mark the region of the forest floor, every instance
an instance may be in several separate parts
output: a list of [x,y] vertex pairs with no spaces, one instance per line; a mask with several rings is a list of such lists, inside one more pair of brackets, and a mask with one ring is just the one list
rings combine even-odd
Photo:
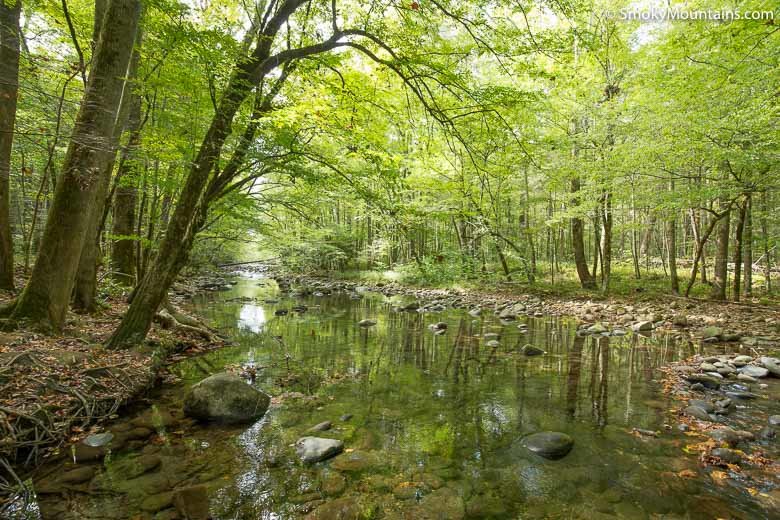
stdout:
[[[102,345],[118,325],[127,306],[124,296],[114,296],[103,301],[100,311],[92,315],[69,314],[64,331],[54,336],[22,328],[11,332],[0,332],[0,486],[0,495],[13,492],[18,485],[13,467],[31,467],[60,452],[67,443],[74,443],[100,430],[102,423],[117,418],[121,407],[132,403],[134,399],[168,376],[165,371],[166,363],[222,346],[221,341],[209,341],[196,331],[173,328],[166,329],[168,322],[155,323],[144,346],[139,349],[115,351],[105,349]],[[0,292],[0,306],[14,296],[7,292]]]

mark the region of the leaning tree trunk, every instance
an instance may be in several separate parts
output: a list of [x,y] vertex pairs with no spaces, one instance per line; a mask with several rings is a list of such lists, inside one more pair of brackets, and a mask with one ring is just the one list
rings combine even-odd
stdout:
[[130,92],[130,82],[134,81],[140,57],[138,46],[140,39],[139,35],[133,54],[127,76],[128,81],[124,85],[120,107],[110,143],[109,158],[104,168],[103,174],[99,177],[92,204],[84,243],[81,253],[76,276],[73,298],[74,308],[84,312],[94,312],[97,308],[97,273],[101,260],[100,237],[102,233],[104,211],[108,202],[112,177],[119,143],[129,117],[127,112],[132,108],[130,104],[137,95]]
[[240,67],[229,85],[200,148],[197,158],[193,163],[173,214],[161,243],[154,262],[146,272],[121,323],[108,342],[107,346],[114,349],[130,347],[143,341],[150,328],[155,315],[175,278],[186,262],[194,236],[194,218],[200,205],[203,192],[226,138],[230,133],[233,118],[241,104],[251,92],[252,86],[249,81],[249,67]]
[[[577,273],[582,287],[587,289],[590,288],[595,288],[595,281],[589,272],[587,260],[585,253],[583,233],[584,226],[582,218],[574,216],[571,220],[572,245]],[[577,193],[580,191],[580,184],[579,179],[575,177],[571,182],[571,193]],[[579,199],[574,199],[571,203],[575,206],[579,203]]]
[[26,319],[46,328],[61,329],[66,315],[85,238],[89,225],[90,210],[101,175],[110,156],[110,142],[117,117],[140,12],[140,0],[111,0],[106,10],[100,38],[93,57],[88,83],[82,100],[47,221],[42,244],[29,281],[21,295],[12,305],[11,321]]
[[711,294],[711,298],[715,300],[725,300],[728,280],[728,256],[730,228],[730,210],[719,220],[716,249],[716,255],[714,267],[714,279]]
[[10,174],[12,145],[14,134],[18,89],[18,78],[20,47],[19,24],[21,9],[21,0],[0,0],[0,289],[12,290],[14,286],[13,246],[10,219]]

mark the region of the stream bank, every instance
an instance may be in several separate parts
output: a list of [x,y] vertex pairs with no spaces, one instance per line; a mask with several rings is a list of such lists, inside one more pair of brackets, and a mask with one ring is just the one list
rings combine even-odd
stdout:
[[[103,430],[117,440],[95,458],[81,458],[72,453],[46,464],[31,477],[32,507],[18,513],[17,518],[253,518],[478,518],[770,518],[778,512],[778,483],[759,473],[773,468],[758,458],[752,445],[734,446],[747,455],[739,470],[705,461],[692,447],[707,440],[695,430],[682,431],[678,425],[688,422],[677,397],[668,391],[665,368],[698,357],[748,355],[752,348],[737,342],[693,342],[686,333],[623,330],[610,322],[585,326],[576,319],[538,314],[536,303],[521,312],[515,299],[509,313],[481,295],[479,313],[471,300],[443,302],[402,293],[388,295],[356,286],[342,288],[311,280],[270,279],[262,273],[244,273],[219,279],[193,280],[176,288],[181,297],[195,292],[188,306],[232,342],[200,356],[174,356],[164,383]],[[237,374],[271,396],[269,412],[251,426],[209,424],[183,416],[186,394],[193,384],[221,371]],[[777,415],[778,379],[767,379],[762,398],[732,405],[727,422]],[[321,462],[303,463],[297,446],[312,436],[343,447],[341,453]],[[539,440],[564,443],[561,448],[539,445]],[[777,445],[766,445],[769,460]],[[547,450],[552,459],[539,455],[536,449]]]

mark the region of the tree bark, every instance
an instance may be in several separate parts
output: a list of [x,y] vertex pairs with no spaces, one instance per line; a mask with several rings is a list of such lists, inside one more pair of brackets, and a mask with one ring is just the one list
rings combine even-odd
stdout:
[[297,8],[303,4],[303,0],[286,0],[263,29],[251,57],[237,66],[230,80],[190,170],[153,264],[146,271],[142,280],[137,288],[132,302],[119,326],[107,343],[107,347],[114,349],[127,348],[143,341],[151,326],[154,317],[175,278],[186,263],[195,235],[205,221],[208,206],[201,201],[203,194],[226,139],[231,133],[232,121],[240,106],[263,77],[257,77],[256,69],[268,59],[274,39],[282,25]]
[[21,0],[2,0],[0,4],[0,289],[12,290],[14,286],[14,264],[13,245],[10,212],[10,180],[11,156],[15,125],[17,101],[20,46],[20,31],[19,24],[21,9]]
[[667,226],[668,248],[667,254],[669,269],[670,283],[670,287],[673,293],[679,294],[679,279],[676,264],[676,251],[677,247],[676,230],[676,218],[672,216],[668,219]]
[[44,237],[29,281],[21,295],[13,304],[12,321],[26,319],[46,328],[61,330],[72,292],[81,252],[88,228],[91,206],[111,150],[110,142],[117,117],[140,12],[140,0],[111,0],[107,8],[103,28],[92,62],[88,83],[81,103],[44,233]]
[[128,127],[130,134],[127,146],[123,151],[118,173],[119,178],[114,199],[112,236],[124,238],[114,238],[112,247],[111,264],[112,276],[118,283],[129,286],[135,284],[135,241],[131,238],[125,238],[135,234],[135,225],[137,199],[135,151],[140,143],[141,101],[140,95],[132,93]]
[[[595,288],[595,281],[589,272],[587,260],[584,247],[584,227],[582,218],[578,217],[571,217],[571,223],[572,245],[574,256],[576,270],[582,287],[588,289]],[[580,191],[580,180],[576,177],[571,180],[571,192],[575,194]],[[572,199],[572,205],[576,207],[579,202],[579,198]]]
[[746,298],[752,296],[752,280],[753,258],[753,234],[752,211],[752,194],[748,193],[744,202],[746,214],[743,235],[743,258],[744,284],[743,293]]
[[719,220],[716,249],[716,255],[714,267],[714,279],[711,294],[711,298],[715,300],[725,300],[728,280],[728,257],[730,230],[730,210]]
[[735,231],[735,246],[733,256],[734,268],[733,291],[733,299],[739,302],[741,294],[741,270],[743,258],[743,235],[747,209],[747,198],[740,207],[739,214]]
[[126,82],[123,89],[118,116],[114,126],[110,143],[109,158],[98,181],[91,207],[89,220],[84,245],[82,249],[75,284],[73,305],[79,311],[91,313],[97,311],[97,272],[102,260],[102,254],[100,240],[103,228],[103,217],[110,195],[111,180],[117,154],[118,147],[129,117],[128,113],[132,108],[133,97],[138,95],[131,93],[131,82],[135,79],[140,57],[139,48],[140,40],[139,36],[129,65]]
[[610,193],[605,191],[602,197],[602,204],[601,213],[603,232],[601,238],[602,272],[601,291],[608,292],[611,273],[612,245],[612,232],[613,226],[612,203],[612,198]]

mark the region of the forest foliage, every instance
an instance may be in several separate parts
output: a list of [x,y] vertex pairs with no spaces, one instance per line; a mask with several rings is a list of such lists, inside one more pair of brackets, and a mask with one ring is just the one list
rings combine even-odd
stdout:
[[134,302],[110,345],[124,346],[142,339],[173,280],[187,267],[274,257],[295,271],[376,271],[427,284],[501,281],[543,286],[577,283],[589,291],[605,293],[626,287],[734,299],[771,294],[780,230],[777,214],[780,26],[770,1],[672,3],[675,7],[762,13],[757,19],[640,22],[621,19],[621,9],[654,7],[654,2],[608,2],[592,0],[493,2],[474,0],[182,2],[171,0],[4,0],[0,5],[2,54],[0,78],[0,285],[11,290],[15,266],[30,279],[15,301],[0,313],[12,322],[29,319],[58,329],[69,306],[94,311],[106,283],[134,288]]

